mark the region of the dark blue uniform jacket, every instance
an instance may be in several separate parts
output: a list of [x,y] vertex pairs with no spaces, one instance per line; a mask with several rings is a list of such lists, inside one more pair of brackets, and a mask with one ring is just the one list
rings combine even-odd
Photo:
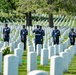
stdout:
[[45,33],[43,29],[40,29],[41,37],[42,40],[43,38],[44,35],[45,37]]
[[25,42],[27,38],[26,39],[26,35],[28,35],[28,33],[27,29],[22,29],[20,32],[21,39],[24,43]]
[[34,29],[33,32],[34,34],[35,32],[35,42],[36,44],[40,44],[41,42],[41,36],[40,29],[36,28],[38,29]]
[[3,29],[3,38],[7,40],[9,40],[10,29],[11,28],[7,27]]
[[70,42],[75,42],[76,35],[75,32],[70,32],[69,34]]
[[56,30],[53,30],[52,34],[53,40],[53,41],[57,40],[56,41],[58,44],[59,42],[60,31],[58,29],[54,29]]

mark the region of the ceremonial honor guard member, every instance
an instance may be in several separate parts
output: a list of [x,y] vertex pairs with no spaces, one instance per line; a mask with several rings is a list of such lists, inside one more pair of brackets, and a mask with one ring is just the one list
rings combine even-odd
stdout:
[[42,28],[42,26],[40,26],[40,30],[41,36],[41,43],[43,47],[43,36],[45,36],[45,32]]
[[75,33],[73,28],[72,28],[69,34],[70,42],[71,45],[75,45],[75,43],[76,33]]
[[23,25],[23,28],[20,32],[21,40],[24,44],[24,50],[26,50],[26,43],[28,32],[26,28],[25,29],[25,25]]
[[35,33],[35,52],[36,50],[36,46],[37,44],[41,44],[41,35],[39,25],[37,25],[37,28],[33,30],[33,33]]
[[59,44],[59,40],[60,32],[57,28],[57,26],[55,26],[55,28],[52,32],[52,34],[54,45],[57,44]]
[[9,44],[9,40],[10,36],[9,38],[10,32],[10,27],[9,29],[8,24],[5,24],[5,28],[3,28],[3,36],[4,42],[8,42]]

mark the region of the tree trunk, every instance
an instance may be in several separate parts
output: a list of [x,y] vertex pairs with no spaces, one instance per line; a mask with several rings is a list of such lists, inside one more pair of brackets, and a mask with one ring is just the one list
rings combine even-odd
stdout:
[[28,26],[32,26],[32,21],[31,12],[27,12],[29,13],[26,13],[26,25]]
[[[49,14],[49,27],[53,28],[54,24],[53,26],[53,15],[50,11],[51,14]],[[52,4],[52,1],[54,0],[48,0],[48,4]],[[50,9],[49,8],[49,10],[50,10]]]
[[53,28],[53,14],[49,14],[49,27]]
[[54,0],[48,0],[48,4],[52,4],[52,1]]

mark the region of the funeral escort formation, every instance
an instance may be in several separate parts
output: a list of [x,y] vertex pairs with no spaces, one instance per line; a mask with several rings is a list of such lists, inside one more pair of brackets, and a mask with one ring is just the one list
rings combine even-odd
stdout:
[[[42,44],[43,47],[43,37],[45,36],[45,32],[42,28],[42,26],[37,25],[36,29],[35,29],[32,31],[35,35],[35,42],[34,40],[35,44],[35,52],[36,50],[36,45],[38,44]],[[25,43],[24,44],[24,50],[26,50],[26,43],[27,39],[28,31],[25,27],[25,25],[23,25],[23,27],[20,32],[21,42]],[[56,44],[59,44],[59,41],[60,31],[57,27],[56,25],[52,32],[53,42],[54,46]],[[10,34],[10,27],[9,29],[8,24],[5,24],[5,27],[3,29],[3,36],[4,42],[8,42],[9,45],[9,41],[10,37],[9,38]],[[73,45],[75,45],[75,42],[76,34],[74,30],[74,29],[73,27],[70,31],[68,36],[70,40],[70,44]]]

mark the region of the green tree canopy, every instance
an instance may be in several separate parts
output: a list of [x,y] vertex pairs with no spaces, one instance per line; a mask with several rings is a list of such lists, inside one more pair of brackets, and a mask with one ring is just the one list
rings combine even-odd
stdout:
[[7,13],[13,10],[16,10],[16,2],[19,0],[1,0],[0,3],[0,10],[4,11],[2,12],[7,12]]
[[19,0],[18,4],[17,2],[18,8],[17,9],[18,11],[23,13],[31,11],[33,11],[31,12],[35,11],[39,13],[42,13],[40,12],[45,13],[54,13],[67,14],[65,13],[70,14],[71,14],[75,15],[76,9],[76,1],[74,0],[52,0],[52,4],[49,4],[48,1],[50,0]]

